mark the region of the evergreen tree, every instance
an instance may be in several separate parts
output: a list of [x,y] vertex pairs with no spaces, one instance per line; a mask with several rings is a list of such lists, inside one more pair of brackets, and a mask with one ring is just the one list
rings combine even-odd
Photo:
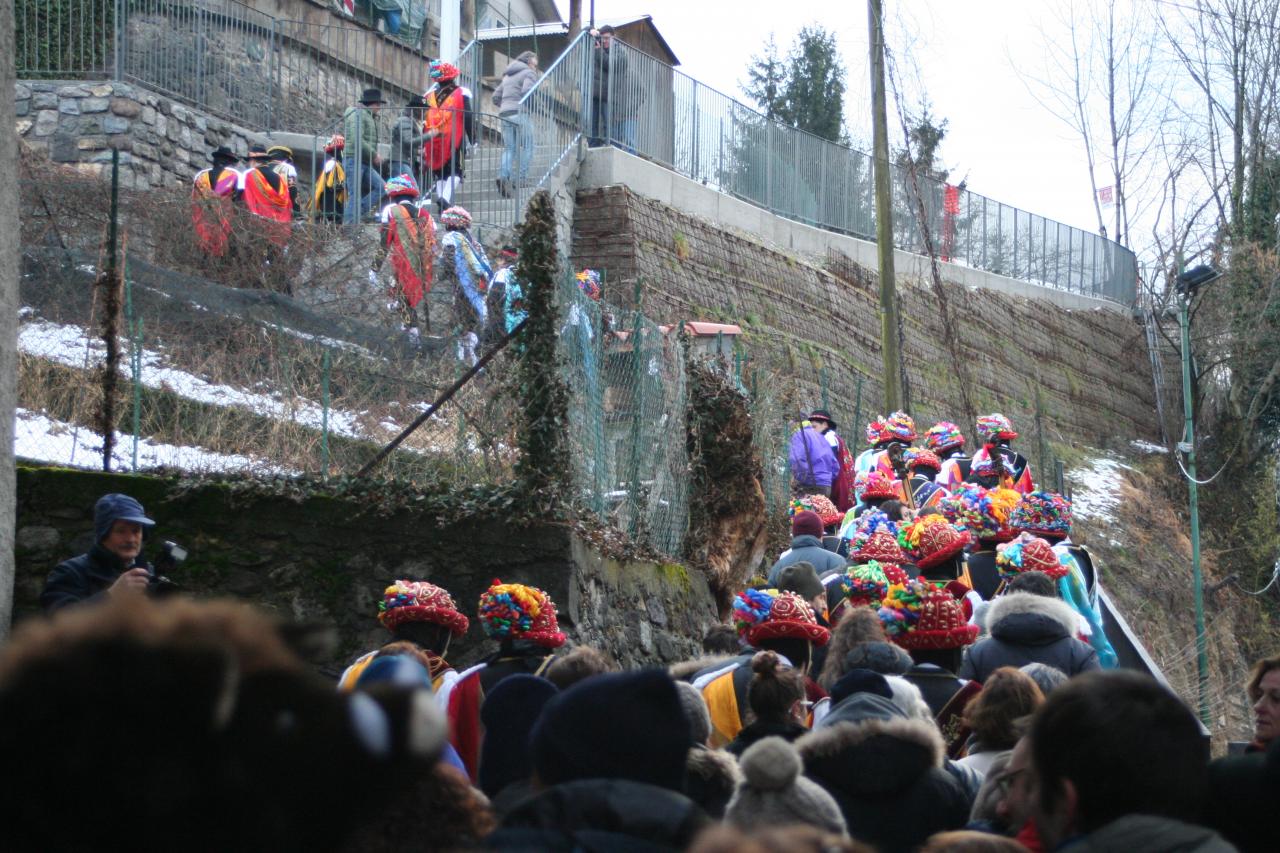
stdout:
[[785,61],[779,54],[775,39],[771,34],[762,54],[753,55],[743,89],[767,118],[779,121],[828,140],[845,143],[843,108],[846,89],[845,69],[840,59],[835,36],[818,25],[801,29]]
[[748,68],[748,83],[742,87],[746,93],[757,105],[769,119],[779,119],[785,111],[786,106],[784,92],[787,82],[785,78],[784,64],[778,50],[774,36],[771,33],[763,54],[754,55]]
[[816,25],[801,29],[788,57],[786,83],[784,89],[785,110],[780,117],[786,122],[799,129],[831,141],[841,142],[844,138],[843,102],[846,89],[845,73],[834,34]]

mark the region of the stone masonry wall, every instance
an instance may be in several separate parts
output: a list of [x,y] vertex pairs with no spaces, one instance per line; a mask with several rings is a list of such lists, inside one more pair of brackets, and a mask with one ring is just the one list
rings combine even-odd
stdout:
[[[750,385],[754,369],[759,387],[789,396],[790,413],[821,403],[824,373],[830,405],[847,438],[861,447],[862,424],[852,424],[858,376],[864,377],[861,410],[866,421],[882,401],[877,275],[839,255],[814,261],[792,256],[617,186],[578,192],[573,250],[575,267],[594,266],[606,272],[606,299],[629,306],[637,277],[642,283],[644,312],[660,323],[698,319],[740,323],[749,359],[743,379]],[[1120,312],[1070,310],[992,291],[945,285],[960,351],[971,370],[966,392],[974,414],[1003,411],[1021,431],[1024,453],[1035,455],[1033,422],[1039,386],[1046,442],[1107,444],[1110,439],[1159,438],[1150,368],[1141,327]],[[927,283],[900,279],[898,290],[912,412],[923,427],[941,418],[956,421],[968,433],[958,372],[944,340],[939,300]]]
[[438,526],[430,516],[406,511],[381,516],[362,503],[325,497],[249,495],[223,483],[180,489],[174,480],[61,469],[23,467],[18,469],[15,621],[38,617],[38,598],[49,570],[60,561],[85,551],[92,543],[92,506],[98,495],[120,491],[137,497],[159,524],[144,550],[150,558],[162,540],[175,540],[190,550],[190,560],[171,577],[196,596],[227,596],[249,601],[285,617],[333,627],[338,635],[337,651],[316,662],[335,676],[354,656],[386,642],[388,635],[376,621],[376,603],[385,587],[398,578],[426,579],[447,588],[471,621],[469,632],[451,645],[449,660],[459,666],[475,662],[493,649],[474,617],[479,595],[494,578],[538,586],[550,593],[570,644],[585,643],[609,651],[624,667],[673,662],[700,654],[700,640],[717,616],[704,577],[677,565],[614,561],[603,557],[561,524],[515,527],[499,517]]
[[30,146],[46,150],[53,162],[70,165],[81,171],[98,175],[110,173],[111,147],[120,148],[121,183],[125,188],[188,187],[193,176],[208,164],[208,152],[222,144],[243,156],[258,136],[245,129],[198,112],[141,88],[118,82],[92,82],[25,81],[15,84],[16,128],[19,137]]

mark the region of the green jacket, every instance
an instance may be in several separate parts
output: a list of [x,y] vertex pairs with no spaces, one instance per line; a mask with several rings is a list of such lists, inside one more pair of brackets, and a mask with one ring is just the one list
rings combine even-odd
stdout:
[[376,120],[371,110],[362,104],[346,108],[343,118],[343,133],[346,143],[345,151],[347,156],[356,155],[362,165],[371,165],[378,152],[378,129]]

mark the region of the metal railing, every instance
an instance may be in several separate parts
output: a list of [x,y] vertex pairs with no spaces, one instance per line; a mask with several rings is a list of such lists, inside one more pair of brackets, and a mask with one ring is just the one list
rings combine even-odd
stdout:
[[[378,87],[392,102],[426,90],[429,84],[427,54],[417,45],[387,37],[353,23],[318,24],[277,18],[232,0],[15,0],[15,59],[19,79],[113,79],[136,83],[254,130],[318,132],[367,88]],[[465,79],[479,81],[478,51],[459,56]]]
[[[597,49],[593,54],[588,122],[590,136],[651,160],[703,184],[758,205],[784,217],[866,240],[875,240],[872,158],[867,154],[781,124],[628,45],[616,41],[607,55]],[[895,246],[906,251],[927,255],[926,233],[939,259],[1044,286],[1127,304],[1134,302],[1138,272],[1133,252],[1107,239],[1019,209],[895,165],[892,174]]]

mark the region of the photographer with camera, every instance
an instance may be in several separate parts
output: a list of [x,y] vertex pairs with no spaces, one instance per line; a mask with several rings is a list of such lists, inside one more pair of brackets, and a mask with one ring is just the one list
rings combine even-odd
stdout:
[[[174,589],[176,585],[158,573],[141,555],[146,528],[154,527],[155,521],[147,517],[141,503],[127,495],[114,493],[102,496],[95,504],[94,513],[95,543],[87,553],[62,562],[50,573],[39,601],[48,615],[72,604],[102,600],[109,596],[136,594],[144,591],[154,595]],[[185,557],[185,551],[171,543],[165,543],[164,560],[174,565]]]

